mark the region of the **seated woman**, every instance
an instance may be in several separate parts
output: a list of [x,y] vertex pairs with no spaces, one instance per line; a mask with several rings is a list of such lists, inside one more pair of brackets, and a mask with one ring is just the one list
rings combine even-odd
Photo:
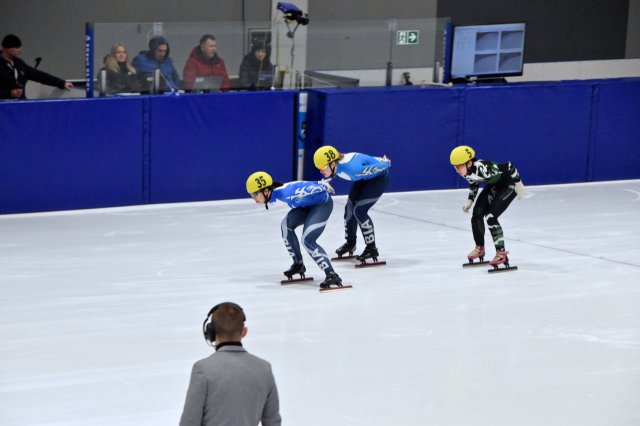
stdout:
[[251,90],[262,89],[267,89],[271,87],[273,78],[273,67],[268,56],[267,44],[261,40],[253,43],[251,51],[244,57],[239,70],[239,88]]
[[136,70],[128,61],[128,56],[126,46],[121,43],[116,43],[111,49],[109,55],[105,58],[106,82],[106,88],[105,92],[110,94],[117,93],[122,93],[139,92],[140,88]]

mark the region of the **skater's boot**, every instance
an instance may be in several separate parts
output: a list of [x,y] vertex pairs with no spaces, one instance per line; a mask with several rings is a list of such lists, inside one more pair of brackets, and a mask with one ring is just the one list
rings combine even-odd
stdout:
[[333,272],[328,272],[324,281],[320,284],[320,288],[323,289],[331,288],[342,287],[342,280],[338,275],[337,273]]
[[294,262],[290,268],[288,270],[284,271],[284,275],[289,279],[292,279],[292,276],[296,274],[300,274],[301,278],[304,278],[305,276],[306,269],[302,261],[298,262]]
[[490,261],[490,265],[495,266],[497,266],[501,264],[506,264],[508,267],[508,258],[507,256],[508,252],[504,249],[498,249],[497,248],[495,257]]
[[342,257],[344,254],[348,252],[350,257],[351,255],[352,257],[354,250],[355,252],[356,245],[356,241],[348,241],[345,243],[335,251],[338,256],[338,257]]
[[471,261],[475,261],[473,260],[478,259],[479,259],[481,263],[484,259],[485,254],[485,250],[483,246],[477,246],[468,254],[467,258]]
[[367,259],[371,258],[376,262],[377,262],[377,258],[379,254],[375,244],[367,244],[364,251],[357,257],[357,260],[363,262]]

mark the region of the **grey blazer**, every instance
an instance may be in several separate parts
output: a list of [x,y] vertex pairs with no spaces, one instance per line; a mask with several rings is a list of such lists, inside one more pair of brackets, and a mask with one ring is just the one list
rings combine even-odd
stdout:
[[193,367],[184,407],[179,426],[257,426],[261,421],[263,426],[280,426],[281,421],[277,388],[270,364],[266,361],[249,353],[242,346],[223,346],[212,355],[195,363]]

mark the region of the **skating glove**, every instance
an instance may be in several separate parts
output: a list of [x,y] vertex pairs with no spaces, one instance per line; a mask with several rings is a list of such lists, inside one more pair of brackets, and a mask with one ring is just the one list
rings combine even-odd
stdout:
[[463,212],[468,213],[471,208],[473,204],[473,200],[468,200],[466,204],[462,207]]
[[319,181],[320,184],[326,187],[328,192],[331,194],[335,194],[335,190],[334,189],[330,184],[329,182],[333,179],[331,178],[327,178],[329,179],[323,179]]
[[522,182],[523,181],[520,181],[515,183],[515,191],[518,199],[520,199],[524,196],[525,192],[525,188]]

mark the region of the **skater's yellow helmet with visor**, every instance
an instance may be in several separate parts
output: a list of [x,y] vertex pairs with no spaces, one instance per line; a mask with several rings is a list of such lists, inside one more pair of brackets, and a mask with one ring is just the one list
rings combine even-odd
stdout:
[[450,161],[453,166],[456,166],[464,164],[476,157],[475,156],[475,152],[472,147],[466,146],[458,146],[451,151],[450,157]]
[[339,160],[340,154],[338,150],[332,146],[327,145],[319,148],[315,151],[313,159],[314,159],[314,165],[320,170],[324,170],[331,162]]
[[246,188],[248,193],[254,196],[263,189],[269,187],[273,185],[273,179],[267,172],[259,171],[254,173],[249,176],[246,182]]

